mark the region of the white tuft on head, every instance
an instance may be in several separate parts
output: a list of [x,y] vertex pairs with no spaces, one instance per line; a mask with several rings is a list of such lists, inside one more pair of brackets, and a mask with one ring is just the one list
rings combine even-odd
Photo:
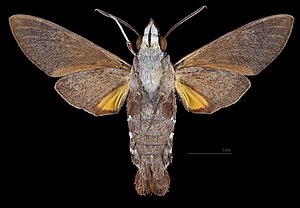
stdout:
[[150,21],[146,28],[145,28],[143,37],[142,39],[141,48],[160,48],[159,41],[159,32],[157,28],[154,23],[153,19],[150,19]]

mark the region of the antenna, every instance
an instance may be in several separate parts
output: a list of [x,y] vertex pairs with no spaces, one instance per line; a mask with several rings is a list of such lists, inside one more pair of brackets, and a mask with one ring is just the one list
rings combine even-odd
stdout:
[[136,54],[133,49],[132,45],[126,34],[121,25],[122,24],[129,28],[130,29],[134,32],[139,36],[140,36],[139,34],[130,24],[123,20],[111,14],[99,9],[96,9],[94,10],[105,16],[111,18],[116,21],[116,22],[122,33],[126,41],[126,44],[130,52],[135,56]]
[[174,27],[173,25],[165,35],[164,38],[165,38],[175,29],[183,23],[191,18],[200,12],[205,8],[207,8],[207,6],[203,6],[199,8],[187,16],[185,17],[174,25]]

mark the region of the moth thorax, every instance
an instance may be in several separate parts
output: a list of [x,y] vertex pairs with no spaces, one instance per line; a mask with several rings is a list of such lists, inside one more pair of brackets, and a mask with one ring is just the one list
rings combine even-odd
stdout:
[[137,55],[138,65],[137,63],[138,73],[139,79],[142,87],[151,100],[157,95],[157,91],[161,83],[162,78],[164,73],[164,68],[161,61],[162,59],[165,55],[165,53],[158,48],[147,48],[141,47]]
[[143,71],[141,71],[140,75],[140,79],[144,90],[148,95],[151,101],[157,95],[157,91],[159,87],[161,81],[162,75],[162,71],[151,67],[145,67]]

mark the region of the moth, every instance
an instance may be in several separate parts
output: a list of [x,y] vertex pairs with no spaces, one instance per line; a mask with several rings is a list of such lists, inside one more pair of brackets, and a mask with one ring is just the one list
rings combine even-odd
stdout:
[[229,106],[237,102],[250,86],[250,82],[246,76],[257,75],[273,61],[285,46],[291,33],[294,19],[291,15],[282,14],[265,17],[251,22],[228,33],[189,54],[174,64],[172,64],[166,50],[167,43],[166,38],[173,29],[202,10],[204,6],[199,8],[173,26],[165,36],[161,36],[158,29],[152,18],[146,27],[143,34],[138,36],[136,48],[131,44],[122,28],[121,24],[128,27],[138,34],[134,28],[123,20],[101,10],[96,10],[102,14],[115,20],[124,35],[128,47],[134,56],[131,65],[107,50],[94,44],[88,40],[52,22],[33,16],[19,14],[9,17],[9,23],[13,36],[21,49],[31,62],[50,77],[60,77],[55,85],[55,89],[70,105],[83,110],[95,116],[109,115],[118,113],[123,105],[127,100],[127,118],[129,130],[131,159],[138,170],[135,177],[135,189],[139,195],[153,194],[163,196],[169,191],[170,179],[167,169],[172,160],[172,150],[175,124],[176,120],[176,94],[188,112],[200,114],[211,114],[222,108]]

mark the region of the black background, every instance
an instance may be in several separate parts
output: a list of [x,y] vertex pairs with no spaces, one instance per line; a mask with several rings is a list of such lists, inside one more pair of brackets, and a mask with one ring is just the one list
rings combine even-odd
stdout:
[[[179,101],[173,149],[174,157],[173,162],[169,167],[171,182],[170,192],[164,197],[151,196],[141,197],[136,194],[133,183],[136,170],[130,160],[128,131],[125,106],[117,116],[94,117],[83,111],[71,107],[52,89],[57,79],[48,77],[34,66],[19,49],[9,30],[8,19],[10,15],[21,13],[41,17],[61,25],[103,47],[130,63],[133,57],[126,47],[124,39],[115,22],[93,11],[98,8],[118,16],[131,24],[141,33],[152,16],[163,34],[176,22],[202,5],[207,5],[208,8],[175,30],[168,38],[168,52],[173,63],[194,50],[228,32],[251,21],[273,14],[286,13],[296,16],[296,0],[209,1],[173,1],[169,4],[162,1],[94,1],[86,0],[69,3],[61,1],[13,0],[0,2],[0,25],[1,75],[2,135],[5,170],[6,176],[3,180],[9,184],[5,191],[11,204],[36,205],[43,207],[47,205],[54,205],[92,207],[116,206],[120,201],[123,207],[178,207],[180,202],[185,207],[208,207],[204,204],[230,206],[240,199],[244,200],[242,204],[255,203],[258,199],[269,200],[265,193],[271,190],[278,194],[281,186],[287,184],[278,172],[283,169],[287,171],[291,170],[283,156],[292,146],[290,141],[296,139],[294,133],[297,104],[295,100],[299,95],[296,75],[299,69],[296,38],[298,31],[296,18],[293,32],[284,50],[268,68],[256,77],[250,77],[253,86],[235,105],[221,110],[210,116],[187,113]],[[188,155],[192,152],[207,153],[221,153],[225,149],[232,151],[232,155]],[[136,38],[135,34],[126,29],[129,38],[134,43]],[[279,201],[280,197],[274,199]]]

